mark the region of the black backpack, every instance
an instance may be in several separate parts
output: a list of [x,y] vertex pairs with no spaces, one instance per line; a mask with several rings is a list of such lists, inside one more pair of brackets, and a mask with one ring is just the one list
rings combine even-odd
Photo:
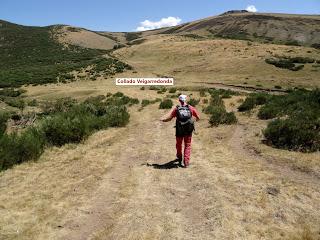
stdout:
[[176,136],[185,136],[192,135],[192,133],[194,130],[194,122],[192,118],[192,114],[190,109],[188,105],[183,106],[179,106],[178,104],[177,108],[176,125]]

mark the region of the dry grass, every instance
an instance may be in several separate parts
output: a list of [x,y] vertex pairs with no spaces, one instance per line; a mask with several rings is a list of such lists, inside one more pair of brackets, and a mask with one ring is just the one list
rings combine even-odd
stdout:
[[[174,134],[173,123],[165,124],[156,121],[166,110],[158,110],[156,105],[149,105],[140,112],[135,108],[131,110],[132,115],[130,124],[126,128],[109,130],[98,132],[81,145],[71,145],[47,150],[37,163],[26,163],[1,173],[0,178],[0,200],[1,204],[0,235],[3,239],[253,239],[316,239],[319,228],[320,204],[319,179],[310,173],[318,171],[320,163],[319,154],[305,154],[274,149],[264,146],[261,142],[261,135],[255,133],[266,123],[239,113],[239,124],[234,126],[222,126],[215,128],[208,128],[208,117],[203,115],[197,127],[198,134],[194,136],[191,163],[191,167],[186,170],[181,168],[164,170],[155,169],[145,164],[164,163],[174,159]],[[156,96],[155,91],[134,89],[125,90],[141,99],[147,96]],[[233,110],[239,105],[240,96],[225,100],[228,111]],[[292,166],[298,163],[311,170],[306,172]],[[267,189],[278,189],[274,193]]]
[[320,54],[318,50],[304,47],[296,47],[254,43],[250,46],[247,45],[247,41],[223,40],[206,40],[196,41],[177,36],[150,36],[148,41],[142,44],[117,50],[114,55],[127,62],[135,68],[138,76],[170,76],[175,78],[178,85],[193,85],[197,83],[200,85],[206,82],[216,83],[219,82],[233,84],[241,84],[246,83],[253,86],[262,85],[265,87],[273,87],[277,85],[286,87],[301,86],[311,87],[320,85],[319,79],[320,73],[317,71],[312,71],[312,66],[307,66],[303,70],[296,72],[280,69],[265,63],[265,59],[273,55],[299,56],[310,57],[320,59]]
[[[55,34],[58,40],[62,43],[67,45],[70,44],[80,46],[86,48],[100,49],[105,50],[112,49],[113,47],[116,43],[115,41],[109,38],[100,35],[91,31],[86,30],[84,29],[71,27],[69,26],[65,26],[55,32]],[[69,28],[73,29],[75,30],[70,31]]]

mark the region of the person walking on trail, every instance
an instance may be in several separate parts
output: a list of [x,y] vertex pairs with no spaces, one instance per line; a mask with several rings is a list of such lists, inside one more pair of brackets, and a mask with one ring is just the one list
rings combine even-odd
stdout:
[[[179,98],[180,105],[172,108],[170,113],[162,117],[161,121],[165,122],[169,122],[174,118],[176,118],[176,152],[177,150],[176,156],[180,166],[187,168],[189,166],[191,150],[191,146],[192,134],[195,129],[194,126],[194,117],[196,121],[200,120],[199,114],[195,108],[187,104],[187,95],[180,95]],[[182,155],[182,144],[184,140],[184,158]],[[182,166],[182,158],[184,163]]]

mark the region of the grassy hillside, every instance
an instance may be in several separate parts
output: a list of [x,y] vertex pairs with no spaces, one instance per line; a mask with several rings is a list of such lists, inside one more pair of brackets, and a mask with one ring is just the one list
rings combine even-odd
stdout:
[[[316,48],[320,48],[320,32],[319,28],[320,22],[320,16],[277,14],[253,13],[236,13],[228,12],[217,16],[211,17],[169,28],[164,29],[159,33],[172,34],[188,34],[192,33],[204,37],[209,37],[246,40],[257,41],[265,43],[272,43],[290,45],[298,45],[311,46]],[[149,35],[149,33],[144,33],[145,35]]]
[[103,55],[108,51],[93,49],[89,49],[71,45],[66,46],[60,43],[54,38],[53,31],[54,27],[28,27],[12,24],[7,22],[1,21],[0,26],[0,87],[12,87],[20,86],[24,84],[38,84],[51,83],[55,82],[59,79],[63,81],[72,80],[73,76],[66,74],[72,71],[81,69],[90,65],[95,65],[104,62],[104,68],[113,68],[114,66],[121,65],[120,67],[115,69],[115,71],[123,70],[128,66],[116,60],[106,61],[102,59]]
[[[157,35],[145,37],[147,40],[141,44],[126,48],[117,49],[113,54],[123,61],[133,66],[137,73],[136,76],[169,76],[175,78],[175,84],[182,85],[193,85],[216,84],[220,83],[227,84],[234,84],[246,86],[273,88],[278,85],[287,88],[299,86],[308,87],[320,87],[319,76],[320,72],[319,63],[320,57],[319,50],[307,47],[269,44],[240,40],[218,39],[197,39],[187,36],[181,36],[176,35]],[[313,63],[291,64],[295,67],[305,65],[294,70],[281,68],[269,63],[268,59],[271,59],[275,62],[297,58],[302,59],[312,59]]]

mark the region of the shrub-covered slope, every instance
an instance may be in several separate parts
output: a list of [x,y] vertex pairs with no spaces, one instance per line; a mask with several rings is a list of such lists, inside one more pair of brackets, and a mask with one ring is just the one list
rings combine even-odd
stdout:
[[[108,52],[102,50],[81,48],[81,47],[71,45],[65,46],[59,43],[55,38],[53,32],[55,27],[51,26],[47,27],[30,27],[22,26],[3,21],[0,21],[0,87],[9,87],[20,86],[24,84],[40,84],[56,82],[59,78],[64,79],[66,74],[74,70],[77,70],[90,65],[94,65],[101,60],[102,56]],[[120,64],[127,68],[127,65],[115,60],[114,65],[106,64],[104,68],[111,68],[115,65]],[[115,73],[120,68],[115,68]],[[120,71],[124,69],[122,67]]]

